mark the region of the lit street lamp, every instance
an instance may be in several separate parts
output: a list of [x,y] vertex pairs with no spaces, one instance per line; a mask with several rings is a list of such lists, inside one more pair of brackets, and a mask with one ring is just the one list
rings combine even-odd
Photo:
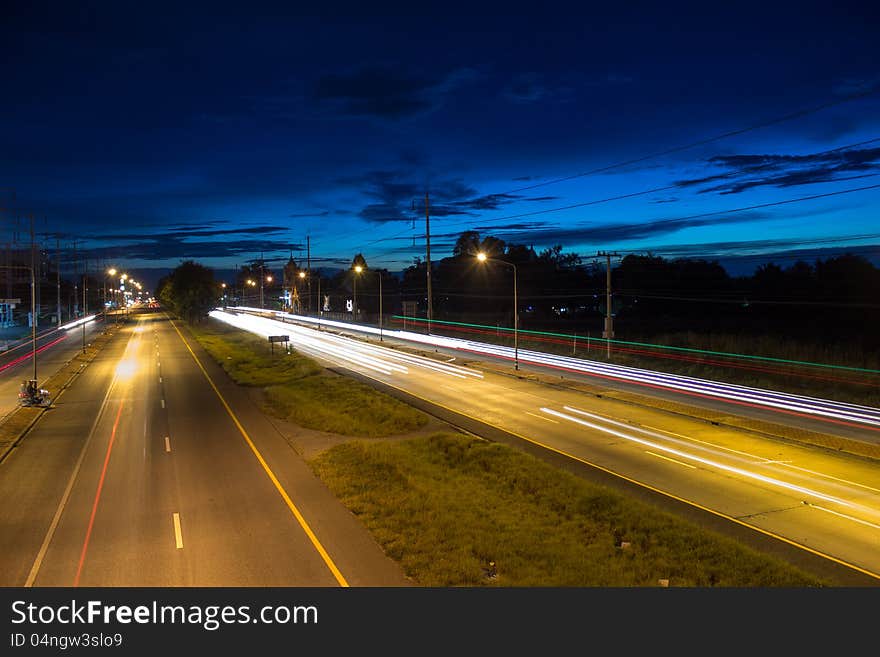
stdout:
[[107,284],[108,276],[112,277],[116,275],[117,271],[115,268],[109,268],[105,273],[103,280],[103,304],[104,306],[103,311],[105,319],[108,308],[107,291]]
[[[357,294],[356,290],[357,284],[357,275],[353,279],[353,319],[356,323],[357,319]],[[358,273],[362,270],[362,266],[358,265],[354,267],[355,272]]]
[[509,266],[513,268],[514,278],[514,331],[515,353],[515,369],[518,370],[518,312],[517,289],[517,270],[515,264],[506,261],[489,258],[485,253],[481,252],[477,254],[477,259],[481,262],[491,261],[500,263]]
[[[379,329],[380,341],[383,341],[382,320],[383,309],[382,304],[383,300],[382,285],[382,274],[381,270],[377,270],[379,282]],[[364,269],[362,265],[356,265],[354,269],[357,274],[363,273]]]

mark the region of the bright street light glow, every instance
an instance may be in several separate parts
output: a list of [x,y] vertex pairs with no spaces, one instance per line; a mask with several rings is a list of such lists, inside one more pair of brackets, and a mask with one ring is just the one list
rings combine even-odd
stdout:
[[487,257],[485,253],[481,252],[477,254],[477,259],[482,262],[487,260]]

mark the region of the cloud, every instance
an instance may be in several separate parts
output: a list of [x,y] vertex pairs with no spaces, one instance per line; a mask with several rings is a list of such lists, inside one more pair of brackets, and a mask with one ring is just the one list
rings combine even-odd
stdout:
[[[380,223],[399,221],[412,221],[424,216],[424,184],[412,181],[405,172],[383,170],[368,172],[362,175],[340,179],[340,183],[354,186],[371,200],[356,215],[369,222]],[[556,199],[551,196],[528,198],[518,195],[507,193],[480,195],[474,188],[457,179],[433,180],[429,186],[429,211],[431,217],[476,216],[483,212],[498,210],[516,202],[540,202]]]
[[293,218],[308,218],[325,217],[329,215],[329,210],[326,210],[322,212],[312,213],[297,213],[289,214],[288,217]]
[[829,151],[806,155],[782,155],[776,154],[716,156],[706,161],[709,165],[731,169],[725,172],[698,178],[675,181],[675,185],[680,188],[696,187],[716,183],[699,189],[698,193],[736,194],[756,187],[769,186],[784,188],[802,185],[849,180],[880,174],[880,148],[863,148],[849,150]]
[[501,91],[502,97],[512,103],[522,105],[545,103],[566,103],[575,99],[578,91],[585,88],[612,87],[627,85],[633,82],[633,78],[624,74],[610,73],[600,76],[589,76],[578,73],[567,72],[551,74],[528,71],[514,75],[503,87]]
[[142,232],[136,233],[97,233],[88,238],[92,241],[117,241],[150,239],[159,242],[166,240],[177,241],[192,237],[205,237],[244,234],[271,234],[288,231],[288,227],[267,225],[222,229],[214,229],[192,228],[195,224],[184,224],[184,228],[175,228],[159,233],[151,234]]
[[674,233],[689,228],[710,225],[751,222],[764,220],[769,217],[768,213],[751,211],[724,216],[686,217],[663,219],[641,223],[614,223],[602,225],[583,224],[570,227],[554,226],[539,227],[527,222],[521,230],[517,224],[503,227],[484,227],[486,233],[501,238],[510,243],[525,244],[582,244],[586,243],[605,244],[647,238]]
[[367,66],[351,72],[324,75],[318,79],[313,88],[313,99],[339,115],[376,117],[393,120],[411,116],[436,108],[449,95],[464,85],[476,79],[479,75],[475,69],[465,67],[453,70],[442,78],[419,77],[393,68],[381,66]]

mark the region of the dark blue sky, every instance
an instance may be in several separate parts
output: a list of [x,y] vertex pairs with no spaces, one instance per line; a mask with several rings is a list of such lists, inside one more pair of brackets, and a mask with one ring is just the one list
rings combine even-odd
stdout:
[[419,3],[407,11],[399,6],[327,5],[325,14],[250,2],[227,11],[222,4],[100,3],[33,3],[4,8],[0,30],[0,202],[4,242],[13,239],[15,216],[35,215],[38,233],[61,233],[62,244],[79,243],[97,262],[148,273],[193,258],[220,271],[257,257],[305,259],[306,236],[310,236],[312,265],[344,266],[360,251],[372,266],[401,269],[425,253],[423,195],[430,192],[432,259],[448,255],[457,235],[469,229],[540,249],[557,244],[586,256],[604,250],[719,259],[731,270],[747,271],[770,257],[781,264],[847,249],[880,261],[880,11],[870,3],[617,3],[531,3],[526,7],[472,3]]

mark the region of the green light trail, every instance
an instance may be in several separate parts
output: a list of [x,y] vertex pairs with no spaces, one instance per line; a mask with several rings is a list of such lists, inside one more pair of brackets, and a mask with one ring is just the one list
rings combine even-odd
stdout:
[[[732,358],[796,365],[873,374],[880,374],[880,370],[867,368],[828,364],[735,353],[714,351],[637,342],[610,339],[611,344],[647,347],[682,352],[721,356]],[[519,334],[526,334],[566,338],[572,340],[581,340],[591,342],[596,342],[604,346],[610,341],[605,338],[593,338],[569,334],[541,331],[518,329]],[[506,327],[459,322],[434,320],[432,324],[439,325],[443,324],[504,331],[512,334],[514,329]],[[393,318],[416,322],[426,323],[427,319],[398,315],[393,315]]]

